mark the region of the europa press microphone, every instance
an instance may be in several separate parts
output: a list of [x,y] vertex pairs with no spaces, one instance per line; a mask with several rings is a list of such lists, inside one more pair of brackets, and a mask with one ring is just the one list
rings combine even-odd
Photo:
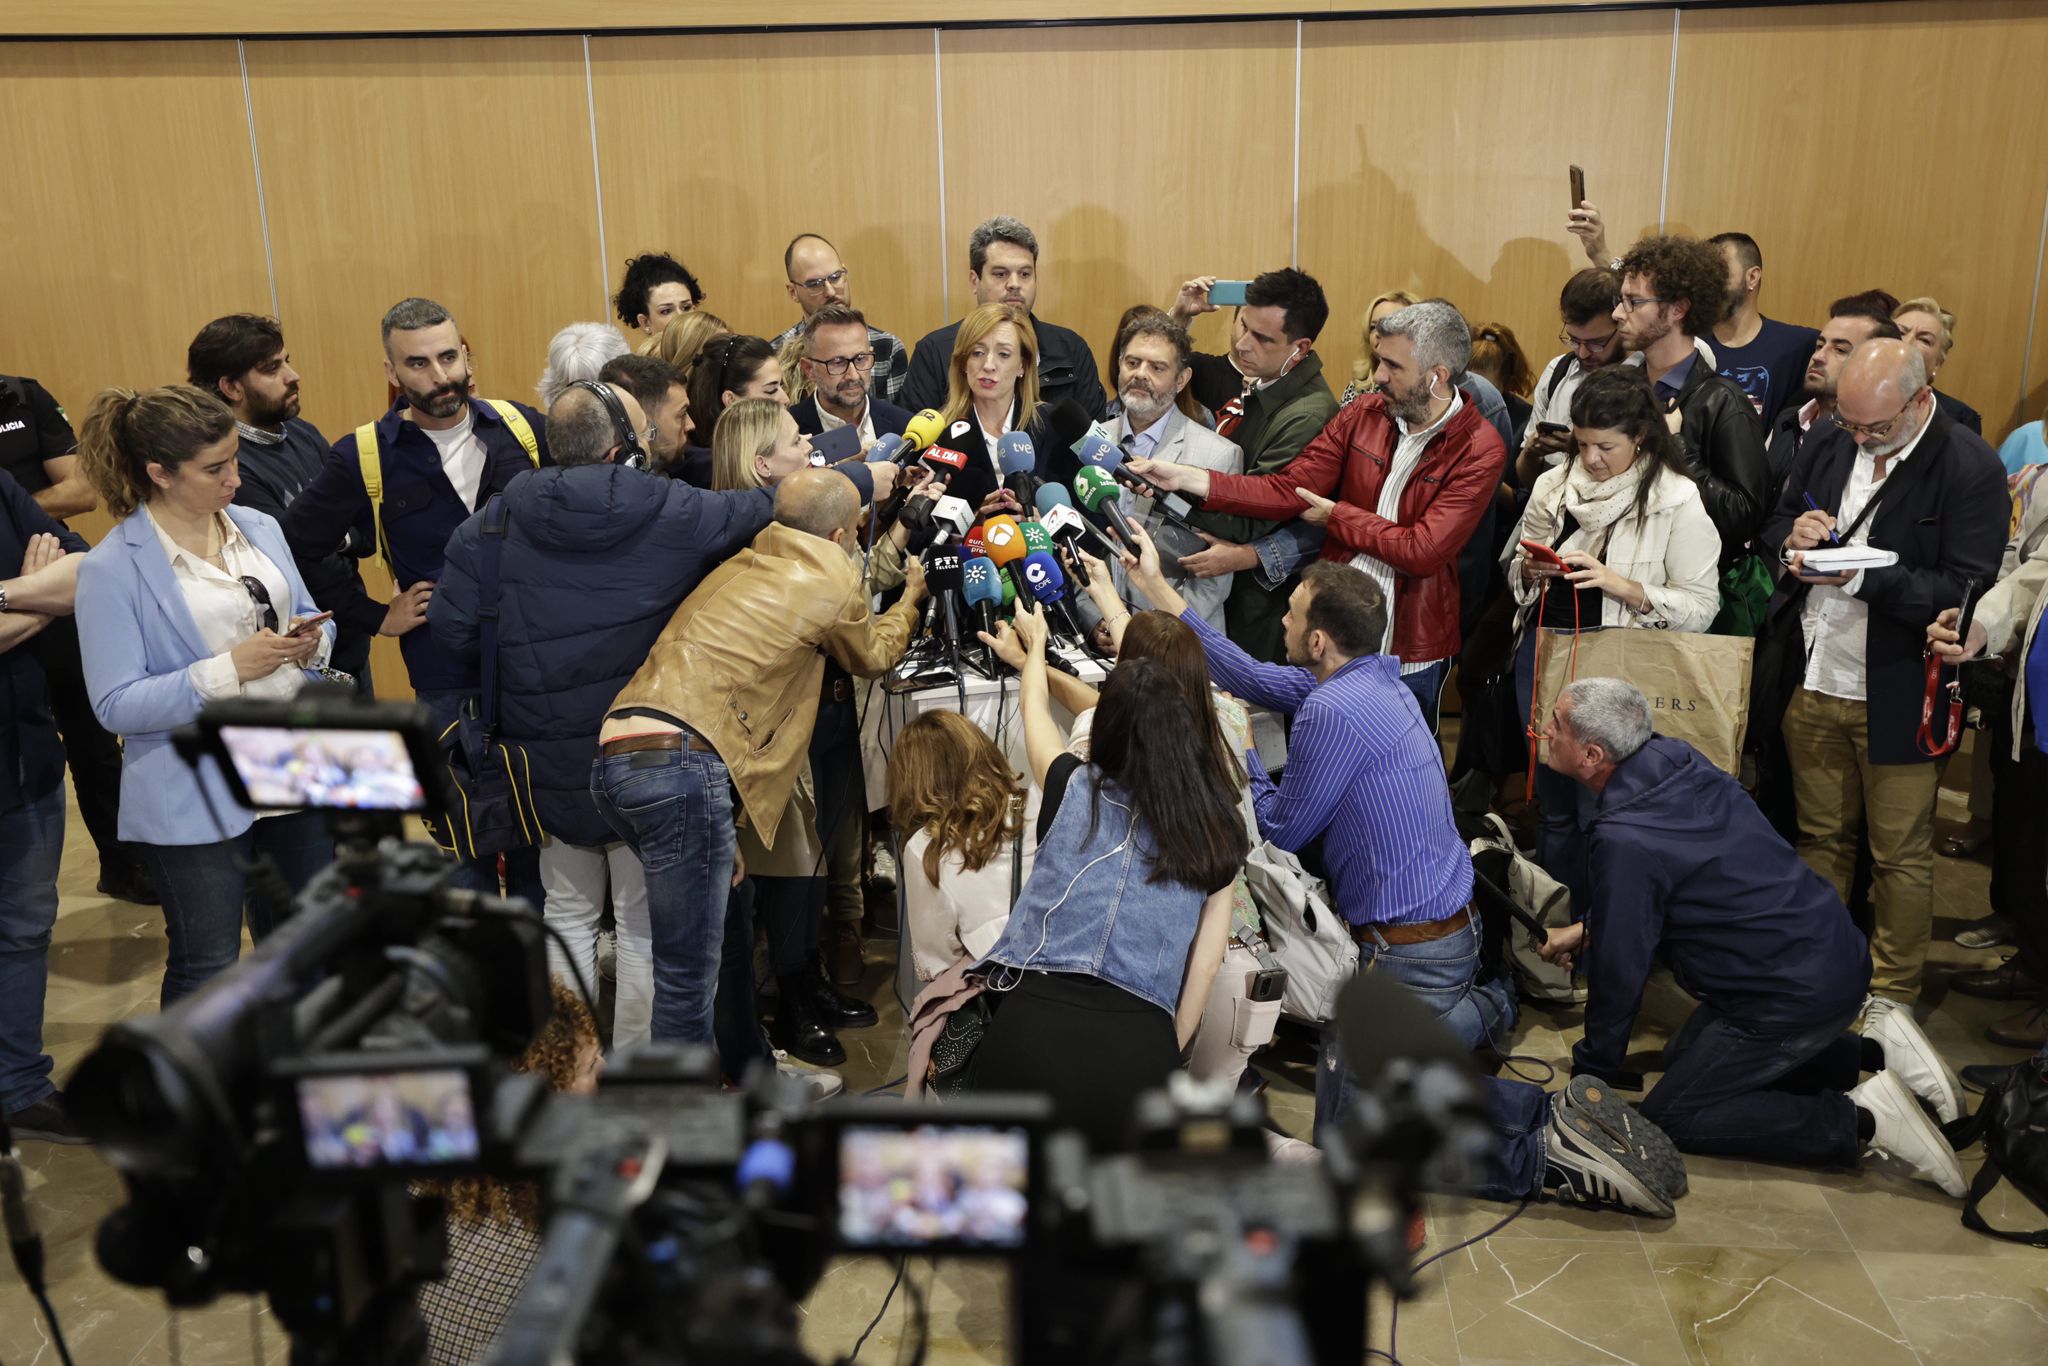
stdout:
[[1090,465],[1083,468],[1075,475],[1073,493],[1080,505],[1098,517],[1104,519],[1132,553],[1136,553],[1138,544],[1131,524],[1121,508],[1121,489],[1115,481],[1099,467]]

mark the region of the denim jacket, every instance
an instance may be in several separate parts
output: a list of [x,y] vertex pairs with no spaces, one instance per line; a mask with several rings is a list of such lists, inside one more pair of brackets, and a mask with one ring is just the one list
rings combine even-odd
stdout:
[[1092,834],[1089,827],[1097,776],[1091,764],[1075,769],[1003,934],[984,961],[994,989],[1003,990],[1019,976],[1003,968],[1086,974],[1103,980],[1173,1014],[1176,1008],[1206,893],[1181,883],[1149,883],[1154,848],[1147,832],[1138,828],[1127,799],[1114,787],[1102,790],[1099,820]]

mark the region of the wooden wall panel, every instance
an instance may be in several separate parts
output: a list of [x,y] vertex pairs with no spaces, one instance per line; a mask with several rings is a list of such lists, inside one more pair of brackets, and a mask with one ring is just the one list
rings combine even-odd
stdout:
[[[1301,266],[1324,283],[1333,313],[1320,345],[1335,388],[1342,388],[1360,351],[1360,318],[1373,295],[1396,287],[1451,299],[1471,320],[1507,322],[1536,366],[1556,352],[1557,292],[1571,273],[1587,264],[1578,241],[1565,231],[1569,164],[1585,167],[1589,199],[1601,207],[1617,246],[1657,220],[1671,48],[1671,15],[1655,12],[1328,24],[1307,28],[1302,72]],[[1598,80],[1567,80],[1573,70],[1603,73]]]
[[[250,43],[247,55],[285,335],[303,379],[304,414],[332,438],[384,411],[386,391],[378,323],[389,305],[411,294],[432,297],[448,307],[471,344],[482,394],[532,402],[549,339],[563,324],[598,317],[600,274],[595,187],[581,42],[573,37]],[[379,692],[403,692],[395,652],[379,641]],[[380,566],[364,562],[373,593],[386,591]]]
[[2010,421],[2002,424],[1987,423],[1987,438],[1997,441],[2014,426],[2048,417],[2048,290],[2044,292],[2038,300],[2032,322],[2032,345],[2029,369],[2019,410]]
[[1904,297],[1932,293],[1958,314],[1957,345],[1939,383],[1983,412],[1988,433],[2009,428],[2017,405],[2044,198],[2048,196],[2048,122],[2031,96],[2048,64],[2048,14],[2039,3],[1920,3],[1687,13],[1683,20],[1670,165],[1670,218],[1703,234],[1739,228],[1757,237],[1766,258],[1765,309],[1771,315],[1812,325],[1834,297],[1878,285]]
[[873,321],[912,343],[940,317],[937,136],[932,36],[928,30],[830,35],[830,61],[820,57],[820,34],[762,34],[591,40],[591,63],[604,201],[608,287],[616,290],[626,259],[645,250],[670,249],[701,278],[711,310],[742,331],[773,336],[801,316],[786,292],[781,252],[796,233],[814,230],[833,240],[852,273],[853,300]]
[[[235,45],[211,42],[12,45],[0,47],[0,176],[10,188],[0,204],[0,298],[6,299],[4,370],[38,377],[79,424],[93,395],[110,384],[139,388],[183,379],[185,348],[201,323],[223,311],[270,308],[270,295]],[[96,541],[109,522],[100,514],[78,519],[80,533]]]
[[[967,238],[975,224],[999,212],[1016,215],[1040,238],[1042,270],[1036,313],[1081,333],[1102,363],[1118,316],[1133,302],[1169,303],[1182,280],[1198,273],[1240,279],[1289,262],[1293,236],[1292,187],[1295,26],[1291,22],[942,33],[947,233],[943,260],[953,317],[966,312]],[[1204,319],[1195,336],[1205,350],[1227,345],[1220,316]]]

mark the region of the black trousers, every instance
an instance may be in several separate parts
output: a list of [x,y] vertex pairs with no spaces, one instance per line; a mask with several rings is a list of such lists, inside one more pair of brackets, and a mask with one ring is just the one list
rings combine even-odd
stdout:
[[2009,703],[1995,708],[1988,737],[1992,745],[1993,810],[1991,907],[2013,922],[2018,959],[2023,969],[2037,978],[2048,979],[2048,842],[2042,839],[2042,813],[2048,812],[2048,760],[2035,739],[2042,715],[2034,705],[2028,705],[2018,761],[2013,760],[2014,730]]
[[35,640],[46,675],[52,712],[64,745],[79,811],[98,851],[103,869],[113,870],[138,861],[138,856],[118,839],[118,812],[122,759],[118,741],[100,725],[91,708],[84,679],[77,626],[73,616],[56,616]]

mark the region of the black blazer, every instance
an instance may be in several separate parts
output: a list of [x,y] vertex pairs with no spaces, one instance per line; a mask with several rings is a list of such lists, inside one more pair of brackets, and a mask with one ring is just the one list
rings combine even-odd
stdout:
[[[983,500],[1001,486],[994,463],[990,460],[984,435],[971,405],[962,420],[966,428],[956,436],[950,431],[941,435],[937,444],[962,452],[967,458],[966,468],[949,483],[948,494],[962,498],[978,511]],[[1032,440],[1037,458],[1036,473],[1041,480],[1060,483],[1071,491],[1073,475],[1079,470],[1079,459],[1067,445],[1059,441],[1048,420],[1051,407],[1042,405],[1038,417],[1024,429]]]
[[[1966,580],[1975,579],[1981,592],[1995,582],[2009,528],[2010,504],[2003,467],[1984,440],[1958,425],[1937,407],[1913,455],[1877,487],[1884,495],[1869,520],[1869,544],[1899,553],[1898,565],[1865,571],[1857,596],[1870,605],[1866,650],[1869,748],[1872,763],[1902,764],[1928,761],[1916,743],[1924,688],[1925,627],[1943,610],[1960,605]],[[1805,510],[1808,491],[1824,510],[1839,509],[1857,452],[1849,435],[1831,426],[1808,433],[1774,510],[1760,536],[1760,550],[1778,558],[1792,524]],[[1764,632],[1794,666],[1784,701],[1798,688],[1805,657],[1801,613],[1810,586],[1786,573],[1773,596]],[[1782,702],[1774,702],[1768,725],[1774,730],[1782,716]]]
[[[910,412],[871,394],[870,399],[873,426],[877,437],[902,434],[912,416]],[[791,408],[791,412],[801,432],[812,437],[822,433],[823,427],[814,392],[806,396]]]

